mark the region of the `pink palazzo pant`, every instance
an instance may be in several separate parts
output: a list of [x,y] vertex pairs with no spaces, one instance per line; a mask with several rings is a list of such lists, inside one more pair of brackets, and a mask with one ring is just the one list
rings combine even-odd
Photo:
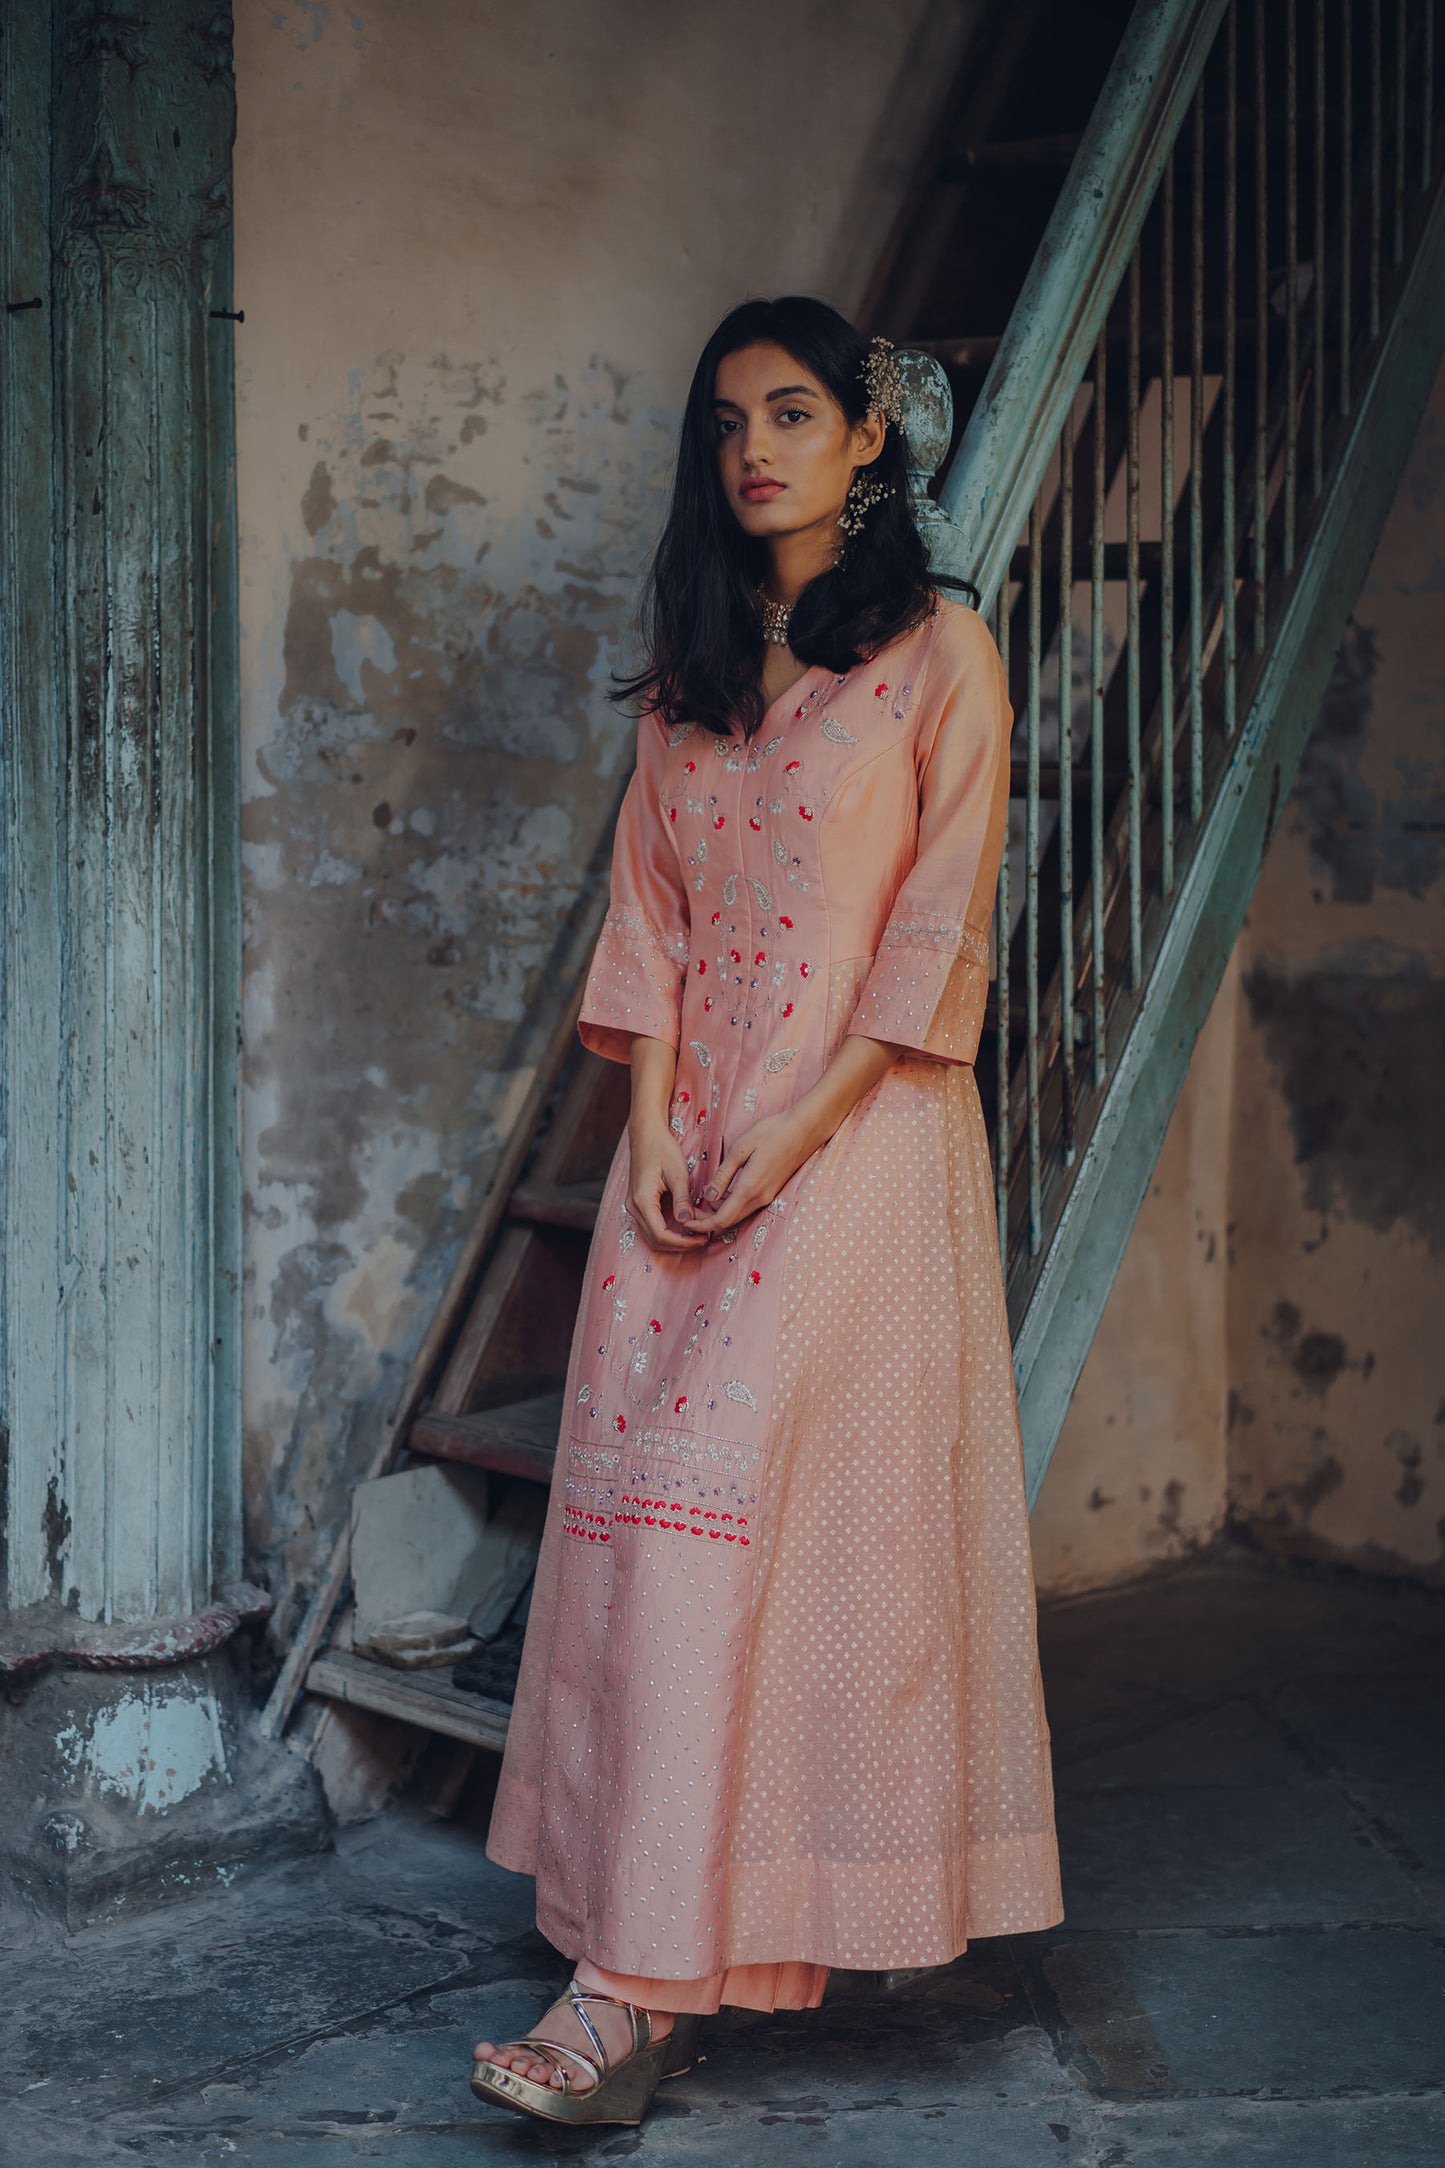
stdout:
[[610,1972],[584,1958],[576,1963],[575,1976],[579,1987],[633,2003],[637,2006],[675,2014],[715,2015],[722,2004],[762,2011],[815,2008],[822,2002],[829,1967],[801,1962],[757,1963],[732,1967],[705,1978],[682,1981]]

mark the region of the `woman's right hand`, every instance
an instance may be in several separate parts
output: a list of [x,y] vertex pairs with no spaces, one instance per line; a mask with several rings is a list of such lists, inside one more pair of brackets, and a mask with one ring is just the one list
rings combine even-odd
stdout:
[[649,1247],[659,1252],[680,1252],[705,1246],[708,1236],[686,1230],[685,1221],[692,1211],[689,1173],[681,1147],[669,1129],[655,1118],[629,1123],[629,1148],[632,1161],[627,1206]]

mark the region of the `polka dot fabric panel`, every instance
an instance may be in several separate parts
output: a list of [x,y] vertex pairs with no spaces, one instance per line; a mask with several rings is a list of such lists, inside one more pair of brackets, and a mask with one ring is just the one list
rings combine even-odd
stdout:
[[1013,1380],[996,1249],[988,1145],[971,1069],[905,1058],[860,1105],[802,1183],[790,1225],[774,1387],[774,1429],[757,1517],[760,1535],[731,1839],[728,1949],[741,1963],[776,1949],[853,1968],[940,1964],[972,1938],[1042,1928],[1062,1917],[1046,1724],[1036,1650],[1035,1605]]

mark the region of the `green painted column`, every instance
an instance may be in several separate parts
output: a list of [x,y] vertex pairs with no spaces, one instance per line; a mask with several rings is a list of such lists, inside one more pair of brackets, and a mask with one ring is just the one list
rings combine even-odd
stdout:
[[269,1601],[240,1582],[239,845],[230,221],[235,99],[228,11],[197,0],[31,0],[0,11],[0,804],[0,1209],[4,1270],[0,1347],[0,1894],[79,1921],[232,1871],[245,1858],[322,1841],[311,1773],[258,1748],[231,1637]]
[[5,11],[5,108],[28,133],[8,144],[3,449],[5,489],[5,1419],[9,1442],[5,1596],[12,1611],[49,1601],[91,1622],[183,1618],[207,1606],[217,1580],[234,1573],[237,1525],[237,949],[230,371],[229,236],[234,97],[228,12],[186,0],[58,1]]

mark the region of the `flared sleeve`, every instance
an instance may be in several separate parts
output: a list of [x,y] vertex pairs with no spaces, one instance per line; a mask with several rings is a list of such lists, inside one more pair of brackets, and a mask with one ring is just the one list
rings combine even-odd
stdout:
[[679,858],[661,800],[668,737],[661,722],[650,710],[640,717],[636,765],[621,805],[615,834],[608,909],[590,967],[577,1027],[585,1046],[608,1059],[627,1062],[633,1035],[679,1043],[681,1002],[689,955],[689,913]]
[[935,642],[921,693],[918,733],[919,818],[915,861],[897,892],[848,1030],[941,1059],[969,1065],[977,1054],[988,990],[989,928],[1007,816],[1012,709],[999,650],[983,618],[965,606],[941,602]]

